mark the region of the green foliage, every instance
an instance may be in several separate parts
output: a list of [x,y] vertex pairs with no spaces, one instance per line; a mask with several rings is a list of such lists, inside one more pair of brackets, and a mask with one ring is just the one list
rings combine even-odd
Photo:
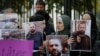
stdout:
[[[81,12],[87,10],[93,10],[91,9],[95,8],[95,0],[70,0],[71,2],[71,9],[78,10],[76,11]],[[61,12],[63,5],[64,7],[64,0],[45,0],[47,6],[47,10],[49,13],[54,9],[52,8],[57,8],[56,13],[61,13],[62,11]],[[57,4],[56,5],[56,6],[53,5]],[[69,0],[67,0],[67,1],[68,1]],[[90,3],[90,1],[91,1],[91,2]]]
[[45,2],[47,6],[47,10],[50,14],[53,8],[56,8],[56,13],[61,13],[62,6],[64,5],[64,0],[45,0]]
[[25,13],[25,9],[30,10],[34,1],[35,0],[2,0],[0,3],[1,3],[0,6],[2,7],[1,10],[4,9],[8,8],[12,8],[13,10],[19,14]]
[[76,0],[72,0],[71,3],[72,1],[71,6],[72,4],[72,9],[79,11],[83,11],[84,9],[83,10],[84,6],[84,1]]
[[100,0],[96,0],[96,11],[99,12],[100,12]]
[[[0,10],[4,9],[9,7],[15,9],[13,10],[19,14],[25,13],[25,9],[30,10],[34,1],[35,0],[1,0],[0,5]],[[45,2],[47,6],[47,10],[50,14],[54,7],[55,9],[56,7],[56,13],[62,13],[62,9],[64,5],[64,0],[45,0]],[[87,5],[88,5],[88,2],[86,2],[90,0],[70,0],[71,2],[71,9],[74,9],[80,12],[86,10],[84,9],[89,9]],[[91,0],[92,1],[91,4],[92,8],[93,6],[92,10],[95,6],[95,0]],[[97,0],[97,11],[100,11],[98,6],[100,5],[99,1],[98,3],[99,0]],[[69,0],[67,0],[67,1],[68,1]]]

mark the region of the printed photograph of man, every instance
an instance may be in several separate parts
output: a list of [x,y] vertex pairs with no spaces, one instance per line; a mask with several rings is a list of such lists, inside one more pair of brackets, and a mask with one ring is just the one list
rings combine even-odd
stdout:
[[43,33],[43,29],[45,28],[45,25],[43,21],[37,21],[33,22],[27,22],[22,24],[22,28],[25,30],[25,34],[26,36],[28,32],[29,32],[32,25],[35,25],[35,30],[40,32]]
[[91,25],[91,21],[89,20],[74,20],[70,23],[72,23],[71,26],[72,30],[71,28],[71,33],[75,32],[76,31],[80,32],[80,34],[85,34],[89,36],[90,36]]
[[79,30],[80,34],[85,34],[86,28],[86,21],[79,21],[77,28],[76,28],[78,32]]
[[[41,23],[43,22],[39,21],[41,22],[38,21],[36,22],[29,22],[23,23],[23,29],[25,29],[26,35],[26,39],[29,40],[33,40],[34,41],[33,50],[33,56],[39,56],[40,55],[39,52],[39,48],[43,43],[43,25]],[[42,26],[42,27],[41,28],[41,26]]]
[[[49,35],[49,36],[47,36],[47,48],[49,53],[49,56],[69,56],[69,53],[68,52],[69,50],[68,49],[67,41],[68,40],[67,37],[64,36],[63,35],[59,35],[59,36],[56,35],[56,36],[51,35],[51,36]],[[65,38],[66,42],[64,41]],[[68,51],[65,51],[65,49]],[[64,51],[65,51],[65,52]]]
[[[91,43],[90,40],[91,40],[91,36],[90,36],[90,33],[89,33],[90,31],[89,31],[90,30],[90,24],[89,24],[90,22],[89,21],[82,21],[82,20],[74,21],[73,25],[75,30],[71,33],[72,38],[74,38],[74,42],[71,44],[71,48],[70,48],[72,51],[90,51],[91,47],[90,46],[91,46]],[[89,27],[87,30],[87,26]],[[88,23],[88,26],[87,23]],[[75,24],[74,24],[75,23]],[[88,29],[89,29],[89,30]],[[87,31],[88,31],[88,32]],[[87,33],[86,33],[87,32]]]
[[9,39],[16,40],[14,39],[19,39],[24,40],[25,38],[25,31],[21,29],[2,29],[1,31],[1,35],[2,39],[6,40]]

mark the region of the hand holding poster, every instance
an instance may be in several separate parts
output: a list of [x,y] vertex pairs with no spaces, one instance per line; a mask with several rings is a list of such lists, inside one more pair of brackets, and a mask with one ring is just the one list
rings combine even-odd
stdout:
[[31,41],[25,40],[21,41],[23,40],[0,40],[0,56],[32,56],[33,44],[33,42]]

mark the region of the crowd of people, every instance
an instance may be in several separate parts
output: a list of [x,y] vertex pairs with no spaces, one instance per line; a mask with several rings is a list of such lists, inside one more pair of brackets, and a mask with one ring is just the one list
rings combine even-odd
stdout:
[[[98,29],[96,23],[96,17],[93,15],[94,14],[88,11],[83,13],[85,14],[82,14],[82,16],[81,20],[78,20],[81,22],[76,25],[74,25],[75,29],[75,31],[74,32],[70,31],[74,28],[71,28],[71,24],[72,26],[71,22],[72,22],[70,17],[68,15],[64,15],[58,16],[56,22],[57,20],[56,24],[57,30],[54,30],[54,25],[50,24],[50,19],[52,22],[52,20],[49,15],[45,9],[45,2],[43,1],[37,1],[35,5],[35,7],[36,11],[34,15],[33,15],[29,18],[29,22],[43,21],[41,22],[43,22],[42,25],[39,26],[43,26],[43,32],[39,31],[36,30],[36,24],[34,24],[34,23],[29,26],[29,30],[27,34],[26,35],[26,40],[32,40],[34,41],[33,50],[33,56],[80,56],[78,55],[82,56],[86,56],[90,55],[93,56],[90,53],[90,52],[84,52],[87,51],[91,51],[92,54],[92,51],[94,47],[95,42],[97,35],[97,33],[96,35]],[[90,31],[90,37],[89,35],[85,33],[87,29],[85,28],[87,28],[86,23],[87,20],[90,20],[91,22],[90,29],[89,33]],[[10,32],[4,32],[6,33],[1,36],[5,39],[8,39],[12,37],[9,35],[13,35],[8,33]],[[68,36],[64,38],[62,37],[58,38],[54,38],[57,37],[62,36],[60,35],[64,35]],[[53,37],[51,37],[48,41],[48,35],[52,35]],[[16,37],[14,34],[13,37]],[[76,27],[77,25],[77,29]],[[81,51],[81,55],[80,53]]]

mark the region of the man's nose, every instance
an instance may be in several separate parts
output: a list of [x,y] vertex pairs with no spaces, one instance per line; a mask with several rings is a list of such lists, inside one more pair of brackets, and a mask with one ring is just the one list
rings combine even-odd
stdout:
[[41,8],[38,9],[41,10]]
[[56,49],[56,46],[53,46],[53,49]]

